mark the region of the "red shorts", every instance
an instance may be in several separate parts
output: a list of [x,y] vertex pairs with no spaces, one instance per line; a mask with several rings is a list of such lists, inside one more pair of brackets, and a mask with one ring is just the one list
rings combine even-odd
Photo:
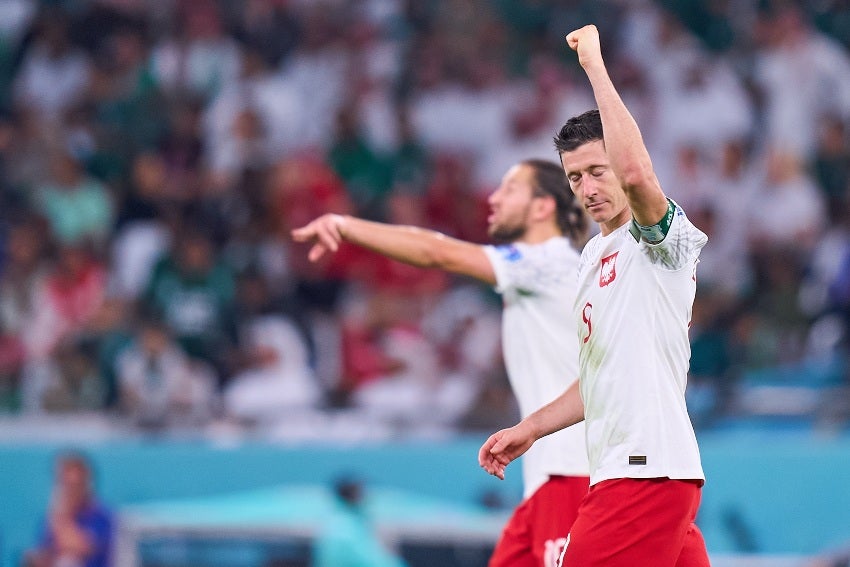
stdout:
[[589,477],[551,476],[548,481],[541,486],[517,507],[505,527],[489,562],[489,567],[555,567],[568,534],[576,518],[580,503],[586,495],[589,487]]
[[709,560],[701,533],[694,523],[701,497],[701,481],[672,480],[667,478],[655,479],[626,479],[603,481],[591,487],[579,511],[579,515],[572,528],[563,563],[563,567],[709,567]]

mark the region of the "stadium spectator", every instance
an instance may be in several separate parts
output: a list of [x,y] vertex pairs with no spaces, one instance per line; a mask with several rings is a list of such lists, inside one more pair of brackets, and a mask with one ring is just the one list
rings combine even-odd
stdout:
[[111,510],[98,500],[94,483],[92,465],[83,454],[71,453],[57,457],[55,482],[49,505],[37,546],[26,554],[24,561],[25,567],[109,567],[114,534],[114,523]]
[[300,117],[299,101],[293,87],[269,66],[259,49],[250,45],[242,48],[240,60],[240,74],[233,80],[224,84],[217,95],[206,108],[203,118],[204,144],[207,165],[213,178],[214,187],[220,190],[230,189],[237,183],[244,171],[263,171],[298,146]]
[[34,188],[34,208],[47,218],[49,227],[60,245],[69,245],[94,244],[99,248],[105,244],[113,224],[115,205],[108,189],[101,181],[87,174],[78,156],[71,153],[70,148],[58,147],[50,156],[50,179]]
[[189,226],[177,235],[169,252],[161,258],[155,266],[142,298],[142,307],[146,313],[163,321],[170,332],[189,356],[206,361],[214,368],[219,384],[223,385],[229,371],[235,338],[233,311],[235,296],[235,281],[232,271],[217,254],[213,241],[203,228]]
[[823,119],[819,131],[818,142],[812,165],[814,176],[820,190],[825,194],[830,210],[844,206],[850,196],[850,135],[848,135],[848,121],[837,116],[828,116]]
[[118,356],[115,362],[119,406],[136,424],[145,428],[161,429],[171,426],[195,426],[203,424],[212,417],[215,409],[215,377],[209,366],[190,358],[171,337],[165,324],[149,318],[140,324],[133,341]]
[[21,372],[28,357],[24,339],[24,330],[33,317],[37,295],[34,290],[39,289],[49,269],[46,260],[46,242],[38,236],[42,227],[33,217],[24,217],[9,225],[5,233],[2,269],[0,273],[0,407],[8,410],[20,408],[20,388]]
[[174,13],[176,28],[173,33],[162,38],[154,47],[151,54],[150,67],[157,84],[170,96],[187,96],[210,100],[224,87],[233,83],[239,72],[239,45],[227,32],[216,2],[207,0],[189,2],[178,2]]
[[766,175],[753,197],[754,201],[761,204],[758,214],[752,213],[749,220],[751,247],[755,252],[786,246],[801,253],[809,253],[817,240],[822,235],[823,225],[822,220],[826,212],[826,201],[822,191],[818,190],[800,158],[793,154],[776,150],[767,155]]
[[173,194],[169,185],[167,165],[163,155],[154,151],[138,153],[133,159],[130,170],[130,178],[118,208],[117,217],[110,249],[111,268],[110,273],[110,291],[114,295],[133,300],[138,298],[149,281],[155,264],[170,247],[171,229],[180,221],[174,218],[176,205],[180,202],[179,197]]
[[300,414],[316,410],[322,401],[323,392],[310,364],[309,350],[302,332],[291,317],[283,314],[279,305],[275,305],[268,283],[259,272],[248,271],[239,277],[237,287],[237,303],[239,342],[238,370],[228,381],[223,397],[224,412],[228,416],[244,423],[257,424],[294,419]]
[[86,246],[66,246],[59,246],[52,269],[34,290],[36,294],[32,316],[25,327],[23,336],[29,359],[40,360],[50,356],[56,346],[66,340],[72,340],[84,332],[102,304],[106,293],[106,273],[103,265]]
[[109,24],[92,22],[94,37],[101,37],[92,72],[92,84],[84,104],[74,108],[78,116],[84,115],[84,124],[90,131],[90,147],[85,148],[91,153],[87,161],[91,171],[95,172],[110,184],[120,183],[135,154],[146,151],[157,143],[165,133],[168,115],[159,110],[166,105],[164,94],[152,75],[149,64],[150,45],[145,32],[140,25],[129,22],[116,24],[111,20]]
[[36,22],[35,38],[25,51],[24,57],[15,79],[14,90],[16,106],[23,111],[33,114],[44,128],[48,129],[61,123],[64,112],[83,98],[89,86],[91,71],[91,63],[88,55],[73,44],[69,34],[69,17],[62,9],[47,7],[40,13]]
[[693,212],[700,217],[699,225],[709,237],[711,245],[704,248],[700,255],[700,290],[725,297],[725,304],[730,305],[751,293],[754,285],[753,267],[750,260],[750,212],[757,202],[756,198],[761,186],[761,175],[758,167],[753,162],[753,152],[743,140],[733,139],[725,142],[718,151],[720,155],[708,174],[709,178],[705,183],[712,190]]
[[292,4],[279,2],[274,0],[250,0],[244,3],[244,9],[237,11],[236,17],[238,30],[236,34],[245,44],[254,46],[258,49],[269,67],[280,67],[298,43],[300,38],[300,31],[301,23]]
[[[760,12],[752,33],[758,44],[753,63],[753,78],[762,98],[764,106],[764,139],[767,146],[783,153],[790,153],[799,160],[807,161],[812,158],[817,144],[817,130],[822,119],[829,115],[847,116],[850,111],[850,56],[836,40],[815,29],[806,18],[801,6],[791,2],[775,2]],[[788,76],[796,76],[798,88],[789,90],[785,81]]]
[[283,62],[280,71],[281,80],[294,88],[298,102],[296,106],[299,119],[293,152],[320,151],[328,147],[333,137],[335,119],[345,100],[349,83],[355,71],[351,66],[352,54],[345,49],[345,38],[352,26],[345,19],[346,15],[355,15],[341,10],[330,11],[320,3],[304,3],[301,8],[301,19],[300,40],[291,53]]
[[406,563],[397,555],[393,553],[381,542],[366,508],[367,489],[362,482],[351,478],[342,478],[335,482],[333,488],[333,514],[323,522],[320,531],[313,543],[313,556],[312,567],[405,567]]
[[341,108],[337,116],[336,134],[328,153],[328,162],[345,185],[348,194],[355,208],[355,214],[374,220],[383,220],[387,217],[386,206],[387,194],[391,188],[390,172],[387,163],[369,143],[361,131],[361,126],[358,121],[356,110],[352,104]]
[[106,291],[106,274],[104,266],[86,246],[60,246],[51,269],[34,290],[33,309],[21,335],[26,353],[26,360],[22,380],[23,406],[30,411],[40,411],[44,409],[84,409],[93,410],[102,407],[105,397],[105,389],[94,367],[94,360],[81,340],[91,331],[91,325],[104,302]]

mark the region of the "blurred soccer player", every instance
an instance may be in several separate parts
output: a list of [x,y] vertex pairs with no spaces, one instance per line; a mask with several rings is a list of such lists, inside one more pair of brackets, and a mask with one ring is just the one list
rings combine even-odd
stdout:
[[503,479],[506,465],[544,436],[585,420],[592,483],[571,531],[562,564],[571,567],[700,567],[709,565],[704,541],[694,522],[704,480],[696,438],[686,408],[684,395],[690,354],[688,327],[696,287],[695,270],[701,248],[708,238],[690,222],[679,206],[663,194],[638,128],[610,80],[602,58],[597,27],[586,26],[566,36],[589,80],[599,109],[568,120],[555,140],[573,192],[602,230],[583,249],[579,271],[579,286],[574,314],[580,325],[580,380],[552,402],[511,428],[494,433],[480,449],[479,462],[489,472]]
[[[515,165],[505,174],[498,189],[490,197],[489,235],[505,245],[477,245],[416,227],[382,224],[340,215],[325,215],[292,232],[295,241],[315,243],[308,255],[315,262],[327,252],[335,252],[342,241],[353,243],[407,264],[443,270],[472,277],[494,286],[504,303],[502,330],[505,365],[523,417],[555,399],[578,375],[578,335],[571,311],[575,298],[579,254],[576,249],[586,240],[587,220],[571,191],[561,166],[545,160],[529,160]],[[523,463],[524,498],[505,527],[490,562],[490,567],[554,567],[589,482],[583,426],[560,431],[543,441],[525,456]]]

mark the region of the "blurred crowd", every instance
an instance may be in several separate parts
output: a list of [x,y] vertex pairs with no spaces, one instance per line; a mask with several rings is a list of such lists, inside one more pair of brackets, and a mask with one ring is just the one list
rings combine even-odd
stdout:
[[846,384],[850,288],[850,3],[753,0],[667,2],[648,0],[251,0],[5,0],[0,12],[0,413],[35,415],[93,411],[151,429],[221,425],[314,433],[339,418],[338,427],[491,428],[517,416],[500,357],[498,299],[488,288],[438,272],[407,267],[352,247],[313,265],[288,232],[329,211],[389,222],[425,226],[474,242],[486,242],[487,197],[509,165],[529,157],[557,158],[551,137],[564,120],[595,105],[563,34],[587,22],[599,25],[611,74],[643,131],[663,187],[711,237],[698,269],[699,289],[692,324],[693,351],[690,402],[698,427],[743,414],[795,414],[838,425],[850,416]]

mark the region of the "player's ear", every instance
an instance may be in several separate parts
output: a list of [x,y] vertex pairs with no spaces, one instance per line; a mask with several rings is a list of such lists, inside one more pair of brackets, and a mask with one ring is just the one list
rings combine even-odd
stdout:
[[555,216],[557,205],[555,199],[550,194],[539,198],[535,199],[533,204],[536,217],[540,220]]

